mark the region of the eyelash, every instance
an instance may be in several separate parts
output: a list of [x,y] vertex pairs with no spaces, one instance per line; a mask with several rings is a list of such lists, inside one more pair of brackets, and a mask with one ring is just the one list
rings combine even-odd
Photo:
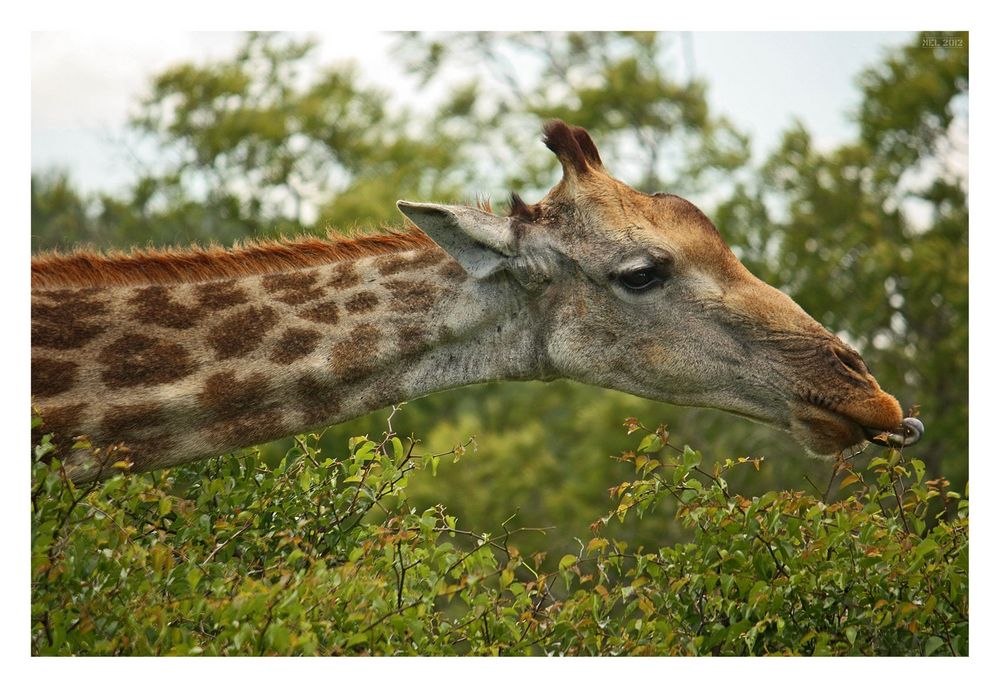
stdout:
[[[621,273],[617,277],[617,281],[627,290],[634,293],[642,293],[654,287],[662,284],[666,281],[667,277],[665,270],[658,266],[648,266]],[[633,284],[629,284],[629,277],[638,277]]]

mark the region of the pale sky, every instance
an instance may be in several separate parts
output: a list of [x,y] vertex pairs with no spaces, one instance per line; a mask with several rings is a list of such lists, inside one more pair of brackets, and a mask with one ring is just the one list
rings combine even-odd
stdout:
[[[219,58],[231,55],[240,38],[232,33],[129,32],[111,33],[34,33],[31,48],[32,83],[31,154],[33,172],[56,168],[67,170],[76,184],[84,190],[116,191],[130,181],[129,151],[124,138],[126,117],[144,91],[152,74],[177,61]],[[788,32],[757,33],[697,32],[687,35],[694,72],[708,81],[711,108],[751,134],[755,152],[758,158],[776,143],[781,131],[797,117],[802,119],[820,145],[832,146],[850,137],[854,129],[846,114],[860,101],[854,81],[860,70],[880,59],[888,48],[907,42],[913,34],[905,32],[800,33]],[[382,32],[315,32],[320,44],[317,60],[320,64],[347,59],[355,60],[371,83],[396,85],[400,100],[416,97],[416,85],[396,68],[386,52],[392,37]]]

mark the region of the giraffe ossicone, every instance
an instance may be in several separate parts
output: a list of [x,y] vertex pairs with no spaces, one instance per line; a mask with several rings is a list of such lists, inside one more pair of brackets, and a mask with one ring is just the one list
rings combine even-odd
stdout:
[[[585,130],[555,120],[546,124],[544,141],[563,165],[563,178],[538,203],[528,204],[514,194],[507,216],[479,208],[399,201],[398,208],[415,226],[382,235],[260,243],[232,249],[198,249],[103,255],[82,252],[36,256],[32,262],[32,401],[44,421],[37,433],[52,433],[69,474],[78,481],[104,477],[124,458],[138,471],[174,465],[347,420],[378,408],[453,387],[489,381],[567,378],[673,403],[717,408],[789,431],[814,454],[834,454],[866,439],[907,437],[914,424],[905,425],[899,402],[882,390],[858,354],[805,313],[792,299],[753,276],[736,258],[712,223],[692,204],[671,194],[638,192],[608,174],[592,139]],[[72,448],[80,435],[92,446]]]

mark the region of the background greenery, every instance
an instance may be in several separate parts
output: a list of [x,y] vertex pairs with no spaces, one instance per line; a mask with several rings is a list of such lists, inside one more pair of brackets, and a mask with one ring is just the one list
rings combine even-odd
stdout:
[[[220,62],[176,65],[156,75],[130,126],[162,154],[121,194],[82,195],[59,170],[32,174],[32,249],[68,248],[86,242],[101,248],[235,240],[397,223],[396,198],[468,203],[483,192],[511,188],[532,201],[558,178],[558,163],[537,141],[543,119],[556,116],[590,129],[611,172],[638,189],[695,196],[745,263],[759,277],[786,291],[819,321],[857,346],[882,384],[906,405],[918,405],[928,431],[918,451],[929,476],[944,476],[959,487],[968,481],[968,213],[965,171],[954,166],[949,129],[967,120],[968,50],[920,48],[920,36],[859,74],[860,105],[852,114],[855,138],[832,149],[818,146],[802,124],[790,126],[775,149],[753,158],[750,137],[708,107],[704,82],[675,79],[667,57],[670,35],[629,33],[398,35],[393,57],[445,98],[411,110],[391,100],[390,86],[341,63],[305,80],[302,68],[314,44],[279,34],[249,34],[238,53]],[[430,448],[452,447],[475,435],[461,463],[445,460],[408,478],[407,502],[418,514],[441,503],[471,531],[492,530],[516,513],[511,543],[525,551],[571,552],[594,537],[588,526],[609,509],[607,488],[635,478],[633,465],[607,460],[622,451],[622,418],[663,419],[711,462],[741,456],[768,457],[758,471],[738,471],[729,478],[731,490],[750,497],[778,490],[821,492],[830,479],[830,464],[807,458],[794,441],[776,431],[711,410],[683,409],[562,381],[481,385],[409,402],[394,419],[396,433],[405,438],[413,432]],[[650,549],[693,536],[665,513],[606,524],[610,536]],[[326,456],[340,456],[350,437],[380,434],[388,409],[327,430],[318,446]],[[261,448],[262,464],[274,469],[293,445],[291,439]]]

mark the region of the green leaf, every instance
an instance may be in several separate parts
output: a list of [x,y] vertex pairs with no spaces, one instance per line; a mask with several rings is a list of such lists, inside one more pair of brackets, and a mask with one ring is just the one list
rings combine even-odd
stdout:
[[391,440],[392,447],[393,451],[393,458],[397,463],[401,461],[404,457],[405,453],[402,441],[397,437],[393,436]]
[[637,452],[642,453],[654,453],[659,451],[663,447],[663,443],[660,437],[652,433],[646,435],[641,441],[637,448]]
[[938,542],[931,537],[929,537],[919,543],[913,550],[913,557],[918,560],[921,559],[938,547]]
[[757,509],[763,509],[772,504],[777,500],[778,496],[776,492],[770,491],[762,495],[756,500]]
[[684,467],[689,469],[700,465],[702,458],[701,453],[694,450],[685,444],[683,451],[682,463]]
[[559,562],[559,570],[564,571],[575,564],[578,560],[577,556],[571,554],[567,554],[562,557]]
[[935,635],[932,635],[926,640],[923,652],[924,656],[931,656],[946,643],[942,638]]
[[748,592],[747,597],[748,604],[756,605],[767,596],[769,587],[768,581],[758,580],[751,588]]
[[355,450],[355,458],[362,463],[366,462],[372,459],[375,453],[376,446],[375,442],[368,440],[359,445]]
[[590,540],[587,545],[586,550],[589,553],[598,550],[603,551],[608,545],[608,540],[604,538],[595,537]]

